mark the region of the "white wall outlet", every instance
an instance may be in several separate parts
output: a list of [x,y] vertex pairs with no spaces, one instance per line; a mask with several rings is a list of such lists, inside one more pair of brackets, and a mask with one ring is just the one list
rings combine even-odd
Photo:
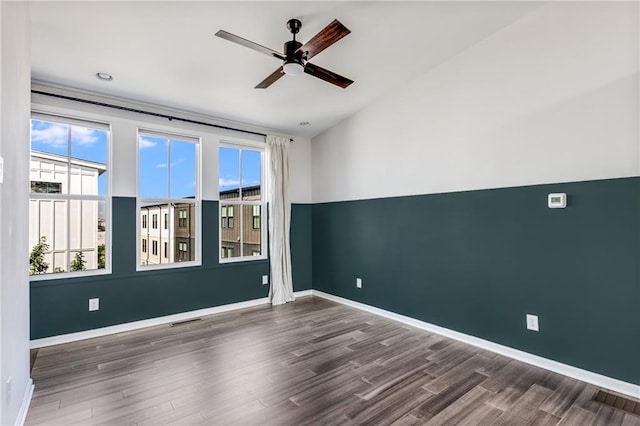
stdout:
[[262,278],[262,283],[263,285],[267,285],[269,283],[269,279],[268,275],[263,275]]
[[356,287],[358,288],[362,288],[362,280],[361,278],[357,278],[356,281]]
[[99,310],[99,298],[92,298],[94,299],[89,299],[89,311],[95,311]]
[[538,315],[527,314],[526,317],[526,322],[528,331],[529,330],[535,331],[539,331]]

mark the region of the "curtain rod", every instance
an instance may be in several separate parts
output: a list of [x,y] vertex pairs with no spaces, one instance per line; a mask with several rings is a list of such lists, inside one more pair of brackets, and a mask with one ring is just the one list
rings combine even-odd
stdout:
[[31,89],[31,93],[82,103],[121,110],[131,112],[168,119],[170,121],[174,120],[194,124],[202,125],[221,129],[234,131],[261,136],[266,137],[267,135],[263,133],[246,130],[220,125],[193,120],[159,113],[121,106],[100,102],[68,96],[51,93]]

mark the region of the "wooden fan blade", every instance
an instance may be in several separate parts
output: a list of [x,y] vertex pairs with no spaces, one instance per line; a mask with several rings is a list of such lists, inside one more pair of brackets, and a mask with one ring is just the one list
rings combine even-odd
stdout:
[[327,26],[297,50],[304,52],[308,52],[306,59],[310,59],[350,33],[351,31],[336,19]]
[[263,89],[267,88],[275,82],[284,75],[283,67],[281,66],[274,72],[267,77],[254,88],[259,89]]
[[216,36],[235,43],[265,54],[283,60],[286,58],[282,54],[276,51],[245,39],[230,33],[223,30],[220,30],[214,34]]
[[304,70],[304,72],[318,78],[330,83],[338,86],[344,89],[354,82],[353,81],[330,71],[323,68],[310,63],[306,63]]

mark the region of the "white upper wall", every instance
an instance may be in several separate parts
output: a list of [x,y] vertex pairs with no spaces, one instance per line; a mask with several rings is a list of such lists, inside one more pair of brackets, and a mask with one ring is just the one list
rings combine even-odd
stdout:
[[292,143],[289,155],[290,171],[290,198],[293,203],[311,203],[311,142],[309,138],[300,137],[296,137]]
[[[29,144],[21,142],[29,139],[30,32],[27,2],[1,2],[0,4],[1,61],[0,97],[1,107],[0,154],[4,159],[4,177],[0,190],[0,424],[9,425],[21,422],[31,387],[29,375],[29,328],[28,231]],[[11,379],[11,391],[6,383]]]
[[358,199],[633,176],[639,175],[638,116],[638,3],[566,2],[546,5],[487,38],[409,84],[402,90],[387,96],[312,140],[312,202]]

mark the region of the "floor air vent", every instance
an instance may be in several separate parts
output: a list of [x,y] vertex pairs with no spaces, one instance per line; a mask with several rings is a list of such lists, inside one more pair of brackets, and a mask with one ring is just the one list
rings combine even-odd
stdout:
[[634,414],[640,416],[640,403],[628,398],[621,397],[605,391],[599,390],[593,398],[594,401],[622,410],[628,413]]
[[172,327],[176,326],[180,326],[203,320],[201,319],[203,318],[194,318],[196,319],[191,319],[182,321],[174,322],[169,325]]

